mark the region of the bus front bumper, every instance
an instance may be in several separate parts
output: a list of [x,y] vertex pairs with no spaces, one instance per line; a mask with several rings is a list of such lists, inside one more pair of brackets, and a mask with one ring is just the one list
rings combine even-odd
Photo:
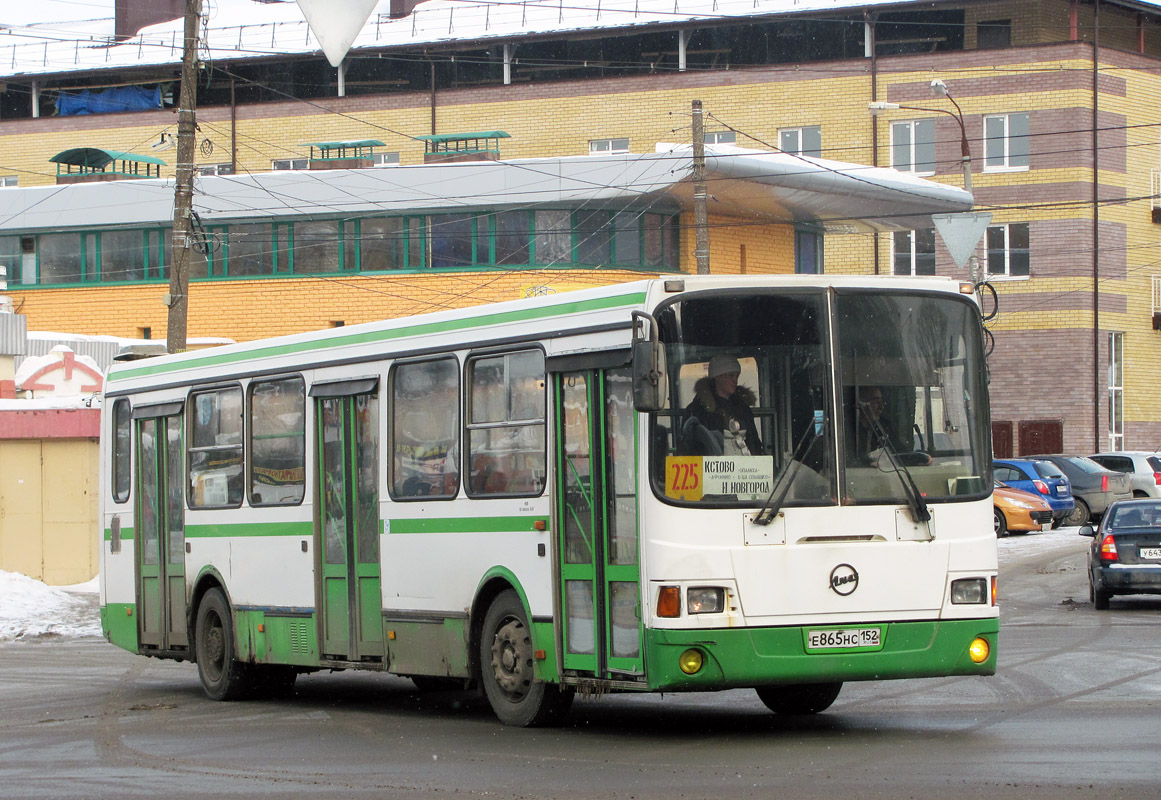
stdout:
[[[649,689],[661,691],[701,691],[789,684],[995,674],[999,625],[998,617],[969,620],[896,622],[855,625],[729,629],[670,630],[656,629],[644,631]],[[833,631],[865,631],[878,628],[880,632],[878,644],[859,647],[836,646],[833,640],[847,637],[833,636],[821,647],[811,647],[810,632],[827,634]],[[974,640],[983,639],[988,646],[986,657],[977,663],[972,656],[971,647]],[[701,652],[701,668],[688,675],[680,665],[699,661],[686,655],[691,649]],[[981,656],[977,644],[976,659]]]

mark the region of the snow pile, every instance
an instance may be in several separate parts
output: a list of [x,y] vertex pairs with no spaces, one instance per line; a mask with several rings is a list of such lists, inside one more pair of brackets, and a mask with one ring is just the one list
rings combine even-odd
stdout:
[[0,642],[47,635],[74,636],[100,636],[101,632],[98,613],[97,579],[70,587],[52,587],[21,574],[0,570]]

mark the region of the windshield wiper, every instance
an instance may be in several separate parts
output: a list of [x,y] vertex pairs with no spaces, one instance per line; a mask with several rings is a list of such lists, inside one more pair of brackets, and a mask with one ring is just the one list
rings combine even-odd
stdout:
[[753,520],[754,524],[766,526],[770,524],[777,516],[794,481],[798,474],[797,468],[789,480],[784,481],[792,465],[797,464],[801,465],[801,458],[818,435],[818,430],[826,421],[815,418],[811,422],[798,442],[791,456],[782,467],[774,481],[771,492],[760,511]]
[[888,457],[894,472],[898,475],[915,522],[930,522],[931,515],[911,474],[900,458],[886,431],[878,420],[870,413],[869,402],[858,402],[857,406],[874,434],[882,450]]

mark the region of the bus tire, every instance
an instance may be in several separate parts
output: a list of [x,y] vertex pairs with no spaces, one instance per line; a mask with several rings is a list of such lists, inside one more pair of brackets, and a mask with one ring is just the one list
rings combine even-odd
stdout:
[[559,722],[567,712],[572,702],[574,691],[539,681],[534,678],[534,656],[530,628],[521,602],[517,594],[510,589],[502,592],[493,600],[485,616],[480,636],[480,657],[481,679],[488,700],[496,716],[506,725],[525,727],[545,726]]
[[218,701],[236,700],[248,696],[252,687],[252,677],[250,667],[236,659],[233,623],[228,602],[220,589],[214,588],[206,592],[198,608],[195,631],[195,656],[202,685],[207,696]]
[[803,715],[816,714],[829,708],[838,696],[842,687],[842,682],[804,684],[785,686],[757,687],[756,691],[760,700],[772,711],[780,715]]

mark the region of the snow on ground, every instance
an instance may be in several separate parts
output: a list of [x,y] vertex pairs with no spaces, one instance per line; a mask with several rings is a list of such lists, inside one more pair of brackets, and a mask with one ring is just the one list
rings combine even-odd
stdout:
[[0,570],[0,642],[43,636],[99,636],[101,632],[98,614],[98,586],[96,578],[86,583],[65,587],[52,587],[21,574]]
[[[21,574],[0,570],[0,642],[44,636],[100,636],[101,632],[98,614],[97,578],[83,584],[65,587],[51,587]],[[1014,534],[997,541],[1001,568],[1007,560],[1037,552],[1075,546],[1078,552],[1087,548],[1089,540],[1078,536],[1078,529],[1073,527],[1035,533]]]

